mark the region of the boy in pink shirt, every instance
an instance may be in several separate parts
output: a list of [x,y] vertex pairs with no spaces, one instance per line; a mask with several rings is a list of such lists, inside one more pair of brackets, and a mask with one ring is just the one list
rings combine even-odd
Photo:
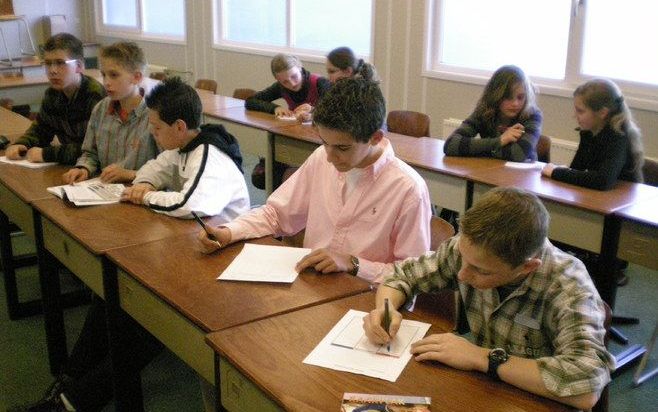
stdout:
[[264,206],[253,210],[224,225],[209,229],[217,240],[211,241],[204,231],[199,232],[199,239],[205,252],[209,253],[236,241],[270,235],[277,236],[291,236],[305,229],[304,246],[313,250],[297,264],[298,272],[311,267],[322,273],[347,272],[374,282],[380,282],[383,274],[389,272],[394,261],[422,255],[429,249],[431,208],[427,186],[422,178],[409,166],[395,157],[391,144],[383,135],[381,128],[386,112],[384,98],[377,84],[363,79],[343,79],[327,92],[315,108],[313,119],[323,145],[314,151],[301,167],[270,196]]

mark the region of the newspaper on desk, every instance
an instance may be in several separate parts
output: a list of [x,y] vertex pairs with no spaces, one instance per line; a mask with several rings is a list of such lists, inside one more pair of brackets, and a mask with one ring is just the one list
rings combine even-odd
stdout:
[[18,166],[34,169],[47,167],[58,164],[56,162],[31,162],[25,159],[17,160],[11,160],[4,156],[0,156],[0,162]]
[[423,338],[431,326],[430,324],[406,319],[402,321],[399,332],[391,342],[390,349],[385,345],[377,345],[369,342],[363,330],[362,319],[368,313],[351,309],[343,317],[304,360],[303,363],[341,371],[355,373],[395,382],[411,358],[410,348],[411,344]]
[[47,188],[48,191],[58,197],[69,201],[77,206],[86,206],[111,204],[119,202],[121,195],[125,188],[123,184],[102,183],[99,177],[70,185],[64,185],[51,187]]

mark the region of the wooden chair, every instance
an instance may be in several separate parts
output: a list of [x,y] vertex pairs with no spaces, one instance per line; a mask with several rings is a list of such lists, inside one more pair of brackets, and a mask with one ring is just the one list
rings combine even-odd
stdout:
[[540,135],[537,145],[536,149],[538,161],[549,163],[550,161],[551,137],[544,135]]
[[645,184],[658,187],[658,161],[653,160],[645,157],[643,168],[642,167],[644,178],[644,182]]
[[387,119],[387,129],[391,132],[416,137],[420,137],[429,136],[430,132],[430,117],[423,113],[413,111],[399,110],[389,112]]
[[[438,312],[441,316],[441,326],[446,329],[460,332],[460,315],[463,311],[461,300],[457,291],[450,289],[443,290],[429,294],[421,294],[417,296],[413,312],[437,314]],[[436,250],[441,244],[455,234],[455,230],[451,224],[437,216],[433,216],[430,223],[431,233],[431,242],[430,246],[432,250]]]
[[217,87],[217,83],[215,80],[209,79],[198,79],[195,84],[194,88],[206,90],[211,92],[216,95]]
[[239,99],[245,100],[251,97],[255,94],[256,94],[256,90],[248,88],[238,88],[234,90],[232,98],[233,97]]
[[163,72],[153,72],[149,74],[149,78],[157,80],[162,81],[166,78],[166,74]]

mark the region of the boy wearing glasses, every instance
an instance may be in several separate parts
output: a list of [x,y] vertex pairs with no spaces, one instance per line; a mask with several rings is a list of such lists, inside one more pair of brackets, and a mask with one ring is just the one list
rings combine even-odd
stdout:
[[[49,38],[45,44],[43,65],[51,86],[46,90],[37,118],[23,136],[7,148],[6,153],[7,158],[17,160],[24,158],[31,162],[57,162],[63,164],[74,165],[81,152],[81,148],[92,109],[105,95],[104,87],[96,80],[83,74],[83,43],[73,35],[66,33],[59,33]],[[56,135],[61,145],[50,145]]]

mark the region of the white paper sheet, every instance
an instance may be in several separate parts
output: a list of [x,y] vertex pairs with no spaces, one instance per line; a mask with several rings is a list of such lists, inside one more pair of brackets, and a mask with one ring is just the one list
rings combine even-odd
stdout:
[[112,204],[120,202],[120,195],[126,187],[122,184],[110,184],[102,183],[98,177],[71,185],[64,185],[51,187],[47,188],[47,191],[62,199],[65,193],[68,200],[78,206],[86,206]]
[[534,170],[534,169],[541,170],[546,164],[547,163],[537,161],[535,162],[514,162],[508,161],[505,163],[505,167],[514,168],[512,169]]
[[42,168],[58,164],[55,162],[45,162],[39,163],[31,162],[25,159],[19,160],[11,160],[6,158],[6,156],[0,156],[0,162],[33,169]]
[[295,270],[295,264],[311,251],[311,249],[279,246],[262,245],[247,243],[239,254],[218,278],[220,280],[290,283],[294,282],[298,274]]
[[[430,328],[430,324],[411,320],[403,320],[400,330],[404,330],[398,340],[393,341],[391,347],[391,353],[396,352],[400,356],[381,356],[387,352],[385,345],[381,346],[361,341],[365,337],[362,327],[359,331],[356,326],[361,323],[367,312],[349,310],[343,317],[304,360],[303,363],[332,369],[360,374],[395,382],[413,355],[408,351],[411,344],[421,339]],[[355,346],[350,346],[355,342]]]

